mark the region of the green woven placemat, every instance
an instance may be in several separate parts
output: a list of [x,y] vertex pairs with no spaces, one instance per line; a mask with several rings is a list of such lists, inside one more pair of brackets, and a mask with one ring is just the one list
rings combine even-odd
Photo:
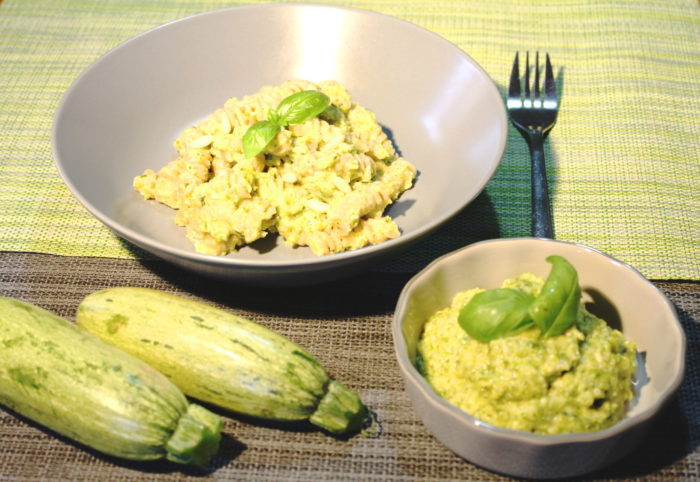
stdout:
[[[551,54],[562,93],[562,111],[546,146],[556,238],[592,245],[636,267],[648,277],[659,279],[700,279],[700,194],[700,101],[700,6],[696,0],[427,0],[421,1],[389,0],[381,1],[335,1],[326,3],[372,9],[421,25],[452,41],[478,61],[504,91],[515,50],[546,50]],[[33,251],[56,254],[126,258],[145,256],[112,234],[81,207],[60,180],[54,165],[50,146],[52,118],[61,96],[80,72],[109,49],[143,30],[191,14],[244,2],[165,0],[149,1],[119,0],[5,0],[0,5],[0,250]],[[442,253],[480,239],[529,235],[529,156],[524,140],[511,128],[503,163],[482,196],[471,206],[419,246],[387,265],[390,270],[415,270]]]

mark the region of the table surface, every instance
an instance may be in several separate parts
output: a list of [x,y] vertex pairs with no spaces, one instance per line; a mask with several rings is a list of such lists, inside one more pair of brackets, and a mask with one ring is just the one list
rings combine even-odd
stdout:
[[[72,321],[82,296],[103,287],[133,285],[156,288],[205,301],[259,322],[286,335],[313,353],[332,375],[355,389],[381,420],[381,432],[371,437],[333,438],[305,424],[283,426],[256,422],[226,412],[223,449],[208,477],[247,480],[498,480],[504,477],[483,470],[454,455],[431,436],[414,414],[396,367],[389,326],[399,292],[406,281],[435,257],[481,239],[529,236],[529,153],[523,140],[512,127],[500,167],[482,194],[468,207],[418,245],[361,276],[314,287],[261,290],[196,278],[121,241],[83,209],[60,180],[51,154],[51,123],[60,98],[80,72],[111,48],[144,30],[191,14],[244,3],[219,0],[0,0],[0,271],[0,293],[42,306]],[[504,94],[515,50],[548,51],[556,66],[563,108],[548,141],[547,159],[557,239],[589,244],[637,268],[660,288],[676,306],[688,338],[687,374],[683,386],[638,449],[615,465],[589,477],[593,479],[696,479],[700,476],[699,349],[700,337],[700,141],[700,4],[694,0],[428,0],[314,2],[370,9],[405,19],[447,38],[481,64]],[[62,438],[0,407],[0,480],[184,479],[202,476],[167,463],[131,463],[108,458]]]

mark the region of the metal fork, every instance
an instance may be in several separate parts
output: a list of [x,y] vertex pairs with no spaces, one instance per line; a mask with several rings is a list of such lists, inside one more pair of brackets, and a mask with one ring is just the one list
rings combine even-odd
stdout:
[[525,92],[521,95],[521,81],[519,73],[519,60],[517,52],[512,68],[508,96],[506,105],[512,122],[528,143],[531,155],[532,213],[532,234],[536,237],[553,238],[553,232],[543,145],[556,120],[558,109],[556,86],[549,57],[546,53],[546,59],[544,85],[544,95],[541,95],[540,82],[539,51],[535,56],[533,92],[531,96],[530,78],[529,52],[527,52],[523,83]]

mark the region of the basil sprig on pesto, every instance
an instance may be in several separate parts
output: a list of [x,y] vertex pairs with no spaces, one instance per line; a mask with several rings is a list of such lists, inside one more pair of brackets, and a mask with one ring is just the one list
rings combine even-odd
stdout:
[[324,93],[312,90],[296,92],[282,100],[276,109],[272,109],[268,114],[268,119],[259,121],[248,128],[242,139],[244,155],[248,158],[255,156],[264,150],[280,131],[282,127],[292,124],[300,124],[321,114],[330,105],[330,98]]
[[473,338],[481,342],[488,342],[492,340],[517,334],[534,325],[538,327],[544,337],[559,335],[571,326],[576,319],[581,293],[576,270],[564,257],[553,255],[545,259],[553,265],[538,296],[534,297],[522,291],[509,288],[502,288],[483,291],[475,295],[459,312],[458,321],[461,327]]
[[581,293],[576,270],[566,259],[560,256],[549,256],[546,260],[552,264],[551,271],[540,292],[528,309],[529,315],[542,332],[545,337],[555,336],[564,332],[576,320]]
[[476,294],[472,299],[460,312],[458,318],[459,324],[471,337],[483,342],[487,342],[493,339],[515,334],[528,328],[532,325],[532,320],[529,316],[528,309],[535,298],[520,290],[505,288],[499,289],[487,290]]

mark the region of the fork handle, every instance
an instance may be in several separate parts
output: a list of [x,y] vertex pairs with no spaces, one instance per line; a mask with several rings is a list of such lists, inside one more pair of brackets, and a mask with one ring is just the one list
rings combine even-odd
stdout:
[[553,232],[550,201],[549,197],[547,177],[547,173],[543,148],[545,137],[541,132],[536,132],[535,135],[531,136],[530,149],[532,165],[531,166],[531,177],[532,233],[534,237],[548,238],[553,240]]

